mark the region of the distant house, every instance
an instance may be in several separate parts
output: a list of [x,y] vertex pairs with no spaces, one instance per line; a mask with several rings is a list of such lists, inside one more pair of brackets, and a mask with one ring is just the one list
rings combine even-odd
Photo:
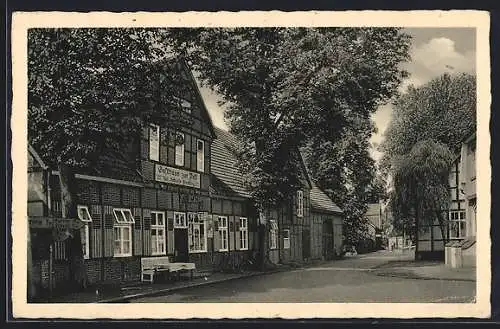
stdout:
[[378,249],[382,247],[383,230],[382,203],[370,203],[364,216],[368,221],[368,237],[373,243],[373,248]]
[[[465,263],[471,264],[475,259],[476,212],[476,165],[475,161],[476,145],[476,134],[474,133],[463,141],[460,154],[456,158],[450,170],[449,179],[450,201],[450,208],[443,210],[445,222],[445,227],[443,227],[436,221],[430,226],[425,226],[419,225],[417,245],[417,258],[424,259],[434,259],[445,260],[445,241],[452,243],[458,242],[462,244],[464,248],[464,254],[466,259]],[[442,232],[444,231],[444,239]]]

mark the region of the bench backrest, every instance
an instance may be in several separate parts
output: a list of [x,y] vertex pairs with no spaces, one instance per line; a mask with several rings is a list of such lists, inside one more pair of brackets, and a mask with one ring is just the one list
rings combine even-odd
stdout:
[[159,257],[145,257],[141,258],[141,268],[144,269],[151,269],[156,267],[159,265],[164,264],[168,264],[169,262],[169,257],[167,256],[161,256]]

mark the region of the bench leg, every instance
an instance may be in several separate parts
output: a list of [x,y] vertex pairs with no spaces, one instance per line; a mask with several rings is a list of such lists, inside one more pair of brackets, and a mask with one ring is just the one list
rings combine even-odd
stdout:
[[180,271],[177,271],[177,280],[180,281]]
[[193,280],[193,270],[190,270],[190,280]]

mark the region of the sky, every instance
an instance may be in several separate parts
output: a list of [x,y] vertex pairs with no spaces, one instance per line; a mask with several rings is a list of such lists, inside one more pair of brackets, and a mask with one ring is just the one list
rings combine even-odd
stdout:
[[[471,28],[405,28],[405,32],[412,36],[412,43],[410,52],[411,61],[402,65],[411,75],[400,85],[400,91],[404,92],[407,86],[412,84],[418,86],[426,83],[432,79],[446,72],[453,73],[475,73],[476,40],[475,35],[475,29]],[[375,160],[379,160],[382,154],[375,149],[384,140],[384,133],[390,121],[392,113],[391,104],[381,105],[372,117],[378,129],[377,134],[373,135],[371,139],[372,146],[370,153]],[[217,104],[220,96],[208,88],[200,87],[201,93],[215,126],[227,130],[228,127],[224,120],[224,108]]]

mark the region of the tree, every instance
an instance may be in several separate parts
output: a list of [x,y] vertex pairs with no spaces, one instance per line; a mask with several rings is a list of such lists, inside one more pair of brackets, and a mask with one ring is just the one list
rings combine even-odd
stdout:
[[413,237],[418,233],[419,226],[430,226],[437,219],[441,230],[441,234],[446,243],[447,236],[446,231],[447,223],[446,216],[442,211],[448,209],[450,199],[448,185],[449,170],[454,160],[452,153],[446,145],[432,140],[424,140],[416,143],[409,153],[401,157],[394,166],[394,190],[391,196],[391,204],[394,216],[400,219],[411,219],[400,221],[397,225],[408,225],[413,228],[410,232]]
[[[299,184],[298,174],[299,170],[298,157],[289,157],[289,153],[309,144],[321,149],[324,143],[336,144],[343,134],[366,128],[366,123],[379,104],[388,101],[406,74],[398,65],[408,59],[409,37],[398,29],[388,28],[238,28],[233,29],[201,29],[197,30],[173,29],[165,32],[166,42],[179,52],[186,53],[195,68],[200,74],[200,79],[222,95],[227,108],[226,114],[231,130],[248,148],[240,157],[240,167],[248,174],[248,186],[259,210],[263,212],[283,201],[289,200]],[[260,224],[260,242],[267,241],[265,223]],[[267,251],[264,245],[260,245],[260,264],[264,264]],[[337,176],[343,170],[341,166],[323,169]],[[362,175],[354,165],[352,175]],[[367,144],[358,144],[356,148],[367,149]],[[353,179],[351,188],[356,189],[358,181]],[[335,187],[343,188],[342,183],[335,181]],[[325,184],[319,187],[333,188]]]
[[[380,148],[384,153],[382,160],[382,167],[387,176],[392,179],[391,203],[394,212],[395,228],[404,226],[413,230],[415,235],[420,220],[427,222],[436,219],[444,227],[443,218],[439,215],[445,205],[441,195],[448,183],[439,181],[444,166],[448,165],[446,172],[450,169],[449,154],[457,154],[463,140],[476,129],[476,86],[475,77],[469,74],[463,74],[453,75],[445,74],[418,88],[410,86],[406,92],[398,97],[395,102],[393,116],[386,132],[386,137]],[[422,154],[438,157],[435,159],[424,159]],[[430,196],[435,196],[435,203],[426,198]],[[420,195],[424,190],[428,195]]]
[[[177,83],[181,77],[171,62],[162,60],[165,53],[154,43],[159,31],[143,29],[30,29],[28,36],[28,139],[50,166],[58,168],[61,194],[62,217],[77,219],[75,172],[82,168],[89,167],[95,164],[100,154],[110,149],[121,152],[127,149],[130,142],[138,136],[141,126],[145,122],[157,123],[166,126],[173,126],[172,122],[182,124],[181,115],[171,109],[176,107],[175,100],[169,95],[182,92],[183,84]],[[69,256],[72,279],[81,286],[86,286],[86,272],[83,266],[83,255],[79,230],[75,230],[69,242]]]

